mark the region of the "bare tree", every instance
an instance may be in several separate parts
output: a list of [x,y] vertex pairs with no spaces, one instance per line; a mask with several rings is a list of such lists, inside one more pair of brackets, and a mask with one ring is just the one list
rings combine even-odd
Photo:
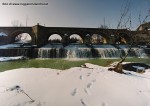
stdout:
[[140,11],[138,18],[140,25],[142,24],[141,17],[141,13]]
[[12,26],[16,27],[23,26],[23,24],[18,20],[14,20],[12,21],[11,22]]
[[150,10],[149,8],[148,13],[144,18],[142,22],[142,24],[146,22],[147,18],[150,17]]
[[106,29],[110,28],[106,25],[102,25],[98,28]]
[[147,15],[146,13],[145,18],[144,16],[142,20],[142,17],[141,13],[140,11],[138,19],[140,24],[140,25],[146,23],[147,18],[149,18],[150,16],[150,10],[149,8]]
[[[131,41],[129,45],[127,46],[129,46],[128,51],[124,57],[120,54],[120,56],[121,60],[113,67],[115,68],[111,68],[108,70],[112,70],[119,73],[123,73],[122,62],[126,61],[125,60],[128,56],[133,46],[134,40],[133,36],[132,38],[131,35],[132,34],[131,31],[132,25],[131,14],[129,15],[128,16],[130,4],[127,0],[127,2],[122,12],[121,11],[121,16],[118,23],[117,28],[117,29],[120,28],[127,28],[128,29],[129,33],[128,33],[131,38]],[[138,19],[140,23],[141,24],[147,23],[146,22],[147,18],[150,17],[150,8],[148,12],[148,13],[143,19],[142,21],[141,19],[141,15],[140,13]],[[129,26],[127,27],[127,23]],[[124,20],[124,25],[123,23]],[[119,47],[119,42],[118,45]],[[129,17],[126,17],[127,16]]]
[[[131,35],[131,31],[130,30],[131,26],[132,26],[131,18],[131,14],[129,14],[130,6],[130,1],[128,0],[127,1],[123,9],[122,9],[120,18],[117,25],[117,29],[127,28],[128,30],[129,28],[129,35]],[[120,52],[120,56],[121,60],[113,67],[115,68],[109,68],[109,70],[111,70],[112,72],[112,70],[119,73],[123,73],[122,61],[123,63],[127,57],[128,56],[133,44],[132,42],[129,46],[129,47],[128,51],[124,57],[122,56],[121,52]],[[121,40],[120,42],[121,38],[120,40],[120,35],[116,35],[118,36],[118,40],[116,45],[117,45],[118,50],[120,51],[120,49],[120,47],[119,47]],[[129,26],[128,28],[127,27],[127,23]]]
[[[130,2],[131,1],[127,0],[125,5],[121,11],[121,15],[117,25],[117,29],[122,28],[123,24],[122,26],[123,22],[123,21],[126,17],[129,12],[130,8]],[[127,22],[126,21],[126,23],[127,23]]]
[[[104,17],[103,21],[105,22],[98,27],[98,28],[103,29],[108,29],[109,28],[110,24],[109,26],[107,25],[106,24],[106,18]],[[108,23],[109,24],[109,20]]]

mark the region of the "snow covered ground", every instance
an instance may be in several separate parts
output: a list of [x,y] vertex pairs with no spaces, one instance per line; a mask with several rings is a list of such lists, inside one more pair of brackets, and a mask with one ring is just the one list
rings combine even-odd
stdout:
[[18,60],[26,58],[23,56],[18,56],[16,57],[0,57],[0,62],[9,61]]
[[9,36],[3,32],[0,32],[0,36]]
[[5,45],[0,45],[0,49],[2,49],[13,48],[20,47],[20,45],[18,44],[9,44]]
[[[109,67],[103,67],[87,63],[85,65],[89,68],[76,67],[66,70],[59,70],[44,68],[28,68],[16,69],[0,73],[0,106],[150,106],[150,70],[146,70],[146,73],[142,74],[135,73],[131,72],[124,71],[129,74],[121,74],[107,70]],[[31,101],[30,97],[36,101],[32,102]],[[18,91],[24,91],[24,93]]]

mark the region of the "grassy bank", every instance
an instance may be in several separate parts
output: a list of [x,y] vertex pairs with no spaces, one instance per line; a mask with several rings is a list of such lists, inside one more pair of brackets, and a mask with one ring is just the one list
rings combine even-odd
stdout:
[[[19,68],[29,68],[33,67],[38,68],[46,68],[61,69],[61,70],[68,69],[72,67],[78,67],[83,64],[86,63],[90,63],[103,66],[106,66],[110,64],[115,61],[119,61],[119,59],[93,59],[73,61],[62,59],[44,59],[46,60],[42,59],[31,59],[29,60],[22,60],[14,61],[4,62],[0,62],[0,69],[1,73],[3,71]],[[138,58],[129,58],[125,60],[128,62],[140,62],[148,64],[150,64],[150,59],[146,58],[148,59]]]

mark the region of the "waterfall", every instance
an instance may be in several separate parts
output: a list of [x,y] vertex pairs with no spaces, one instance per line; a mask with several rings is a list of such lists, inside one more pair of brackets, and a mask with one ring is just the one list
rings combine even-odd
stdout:
[[4,57],[2,56],[6,57],[10,57],[11,55],[11,57],[16,56],[23,56],[30,57],[31,53],[30,55],[31,51],[31,49],[27,48],[7,48],[5,49],[0,49],[0,57]]
[[63,55],[62,52],[63,54],[63,49],[59,48],[40,48],[38,51],[38,58],[62,58],[63,56]]
[[92,50],[91,49],[93,56],[94,57],[107,58],[116,58],[120,56],[120,52],[122,52],[113,46],[111,45],[93,45]]
[[92,57],[91,50],[92,49],[86,48],[73,48],[71,49],[66,49],[66,55],[67,53],[66,57],[69,58],[91,58]]
[[[54,43],[56,44],[49,43],[40,48],[22,48],[17,44],[12,44],[0,46],[0,56],[27,56],[33,58],[33,57],[36,58],[120,58],[120,54],[121,56],[125,56],[127,53],[129,49],[128,45],[121,45],[117,46],[107,45],[94,45],[88,46],[84,44],[79,44],[75,43],[69,44],[70,45],[64,47],[61,43]],[[131,51],[129,53],[128,57],[134,57],[143,58],[148,57],[147,54],[150,54],[149,52],[150,50],[146,48],[136,47],[132,47]],[[145,52],[146,50],[146,54]]]
[[92,57],[91,48],[90,48],[85,45],[76,44],[72,44],[70,45],[69,45],[64,48],[66,52],[66,58],[91,58]]
[[143,58],[147,57],[147,54],[146,54],[144,49],[142,48],[132,48],[131,51],[130,56],[132,57],[136,57]]
[[38,49],[38,58],[63,58],[64,54],[63,56],[64,52],[63,45],[59,44],[48,44]]
[[113,48],[105,48],[107,49],[103,48],[95,48],[95,50],[99,53],[97,54],[93,54],[94,57],[107,58],[112,58],[119,57],[119,51],[117,49]]
[[[91,47],[87,46],[84,44],[71,44],[65,47],[62,46],[64,45],[58,44],[48,44],[38,49],[38,58],[98,58],[120,58],[120,56],[125,56],[127,53],[129,49],[130,48],[126,45],[120,45],[118,50],[116,47],[115,47],[111,45],[92,45]],[[143,48],[133,47],[129,53],[128,57],[137,57],[142,58],[147,56]]]
[[[7,56],[25,56],[33,58],[120,58],[120,54],[122,57],[126,55],[129,49],[130,48],[126,45],[119,45],[119,47],[114,46],[110,45],[94,45],[88,46],[84,44],[69,44],[69,45],[64,47],[62,44],[48,44],[40,48],[25,48],[15,47],[17,46],[12,47],[12,44],[10,48],[4,46],[0,48],[0,57]],[[128,57],[133,57],[144,58],[149,57],[146,55],[150,52],[148,52],[149,49],[142,48],[138,47],[132,47],[131,51],[129,53]],[[146,50],[146,54],[145,52]]]
[[[147,57],[147,55],[144,48],[134,47],[132,47],[129,53],[129,57],[134,57],[143,58]],[[120,47],[125,53],[126,54],[128,52],[129,48],[127,45],[120,45]]]

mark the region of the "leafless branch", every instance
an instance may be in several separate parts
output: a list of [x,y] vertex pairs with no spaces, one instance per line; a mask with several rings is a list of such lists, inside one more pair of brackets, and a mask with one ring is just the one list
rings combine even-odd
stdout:
[[23,26],[21,22],[18,20],[14,20],[12,21],[11,22],[12,26],[16,27]]
[[142,21],[141,20],[141,13],[140,12],[138,19],[141,26]]
[[124,20],[130,9],[130,1],[128,0],[127,1],[124,8],[121,10],[121,14],[117,27],[118,30],[121,26],[122,29],[122,25],[121,25],[123,20]]
[[148,17],[150,17],[150,10],[149,8],[148,13],[143,20],[142,23],[145,23]]

